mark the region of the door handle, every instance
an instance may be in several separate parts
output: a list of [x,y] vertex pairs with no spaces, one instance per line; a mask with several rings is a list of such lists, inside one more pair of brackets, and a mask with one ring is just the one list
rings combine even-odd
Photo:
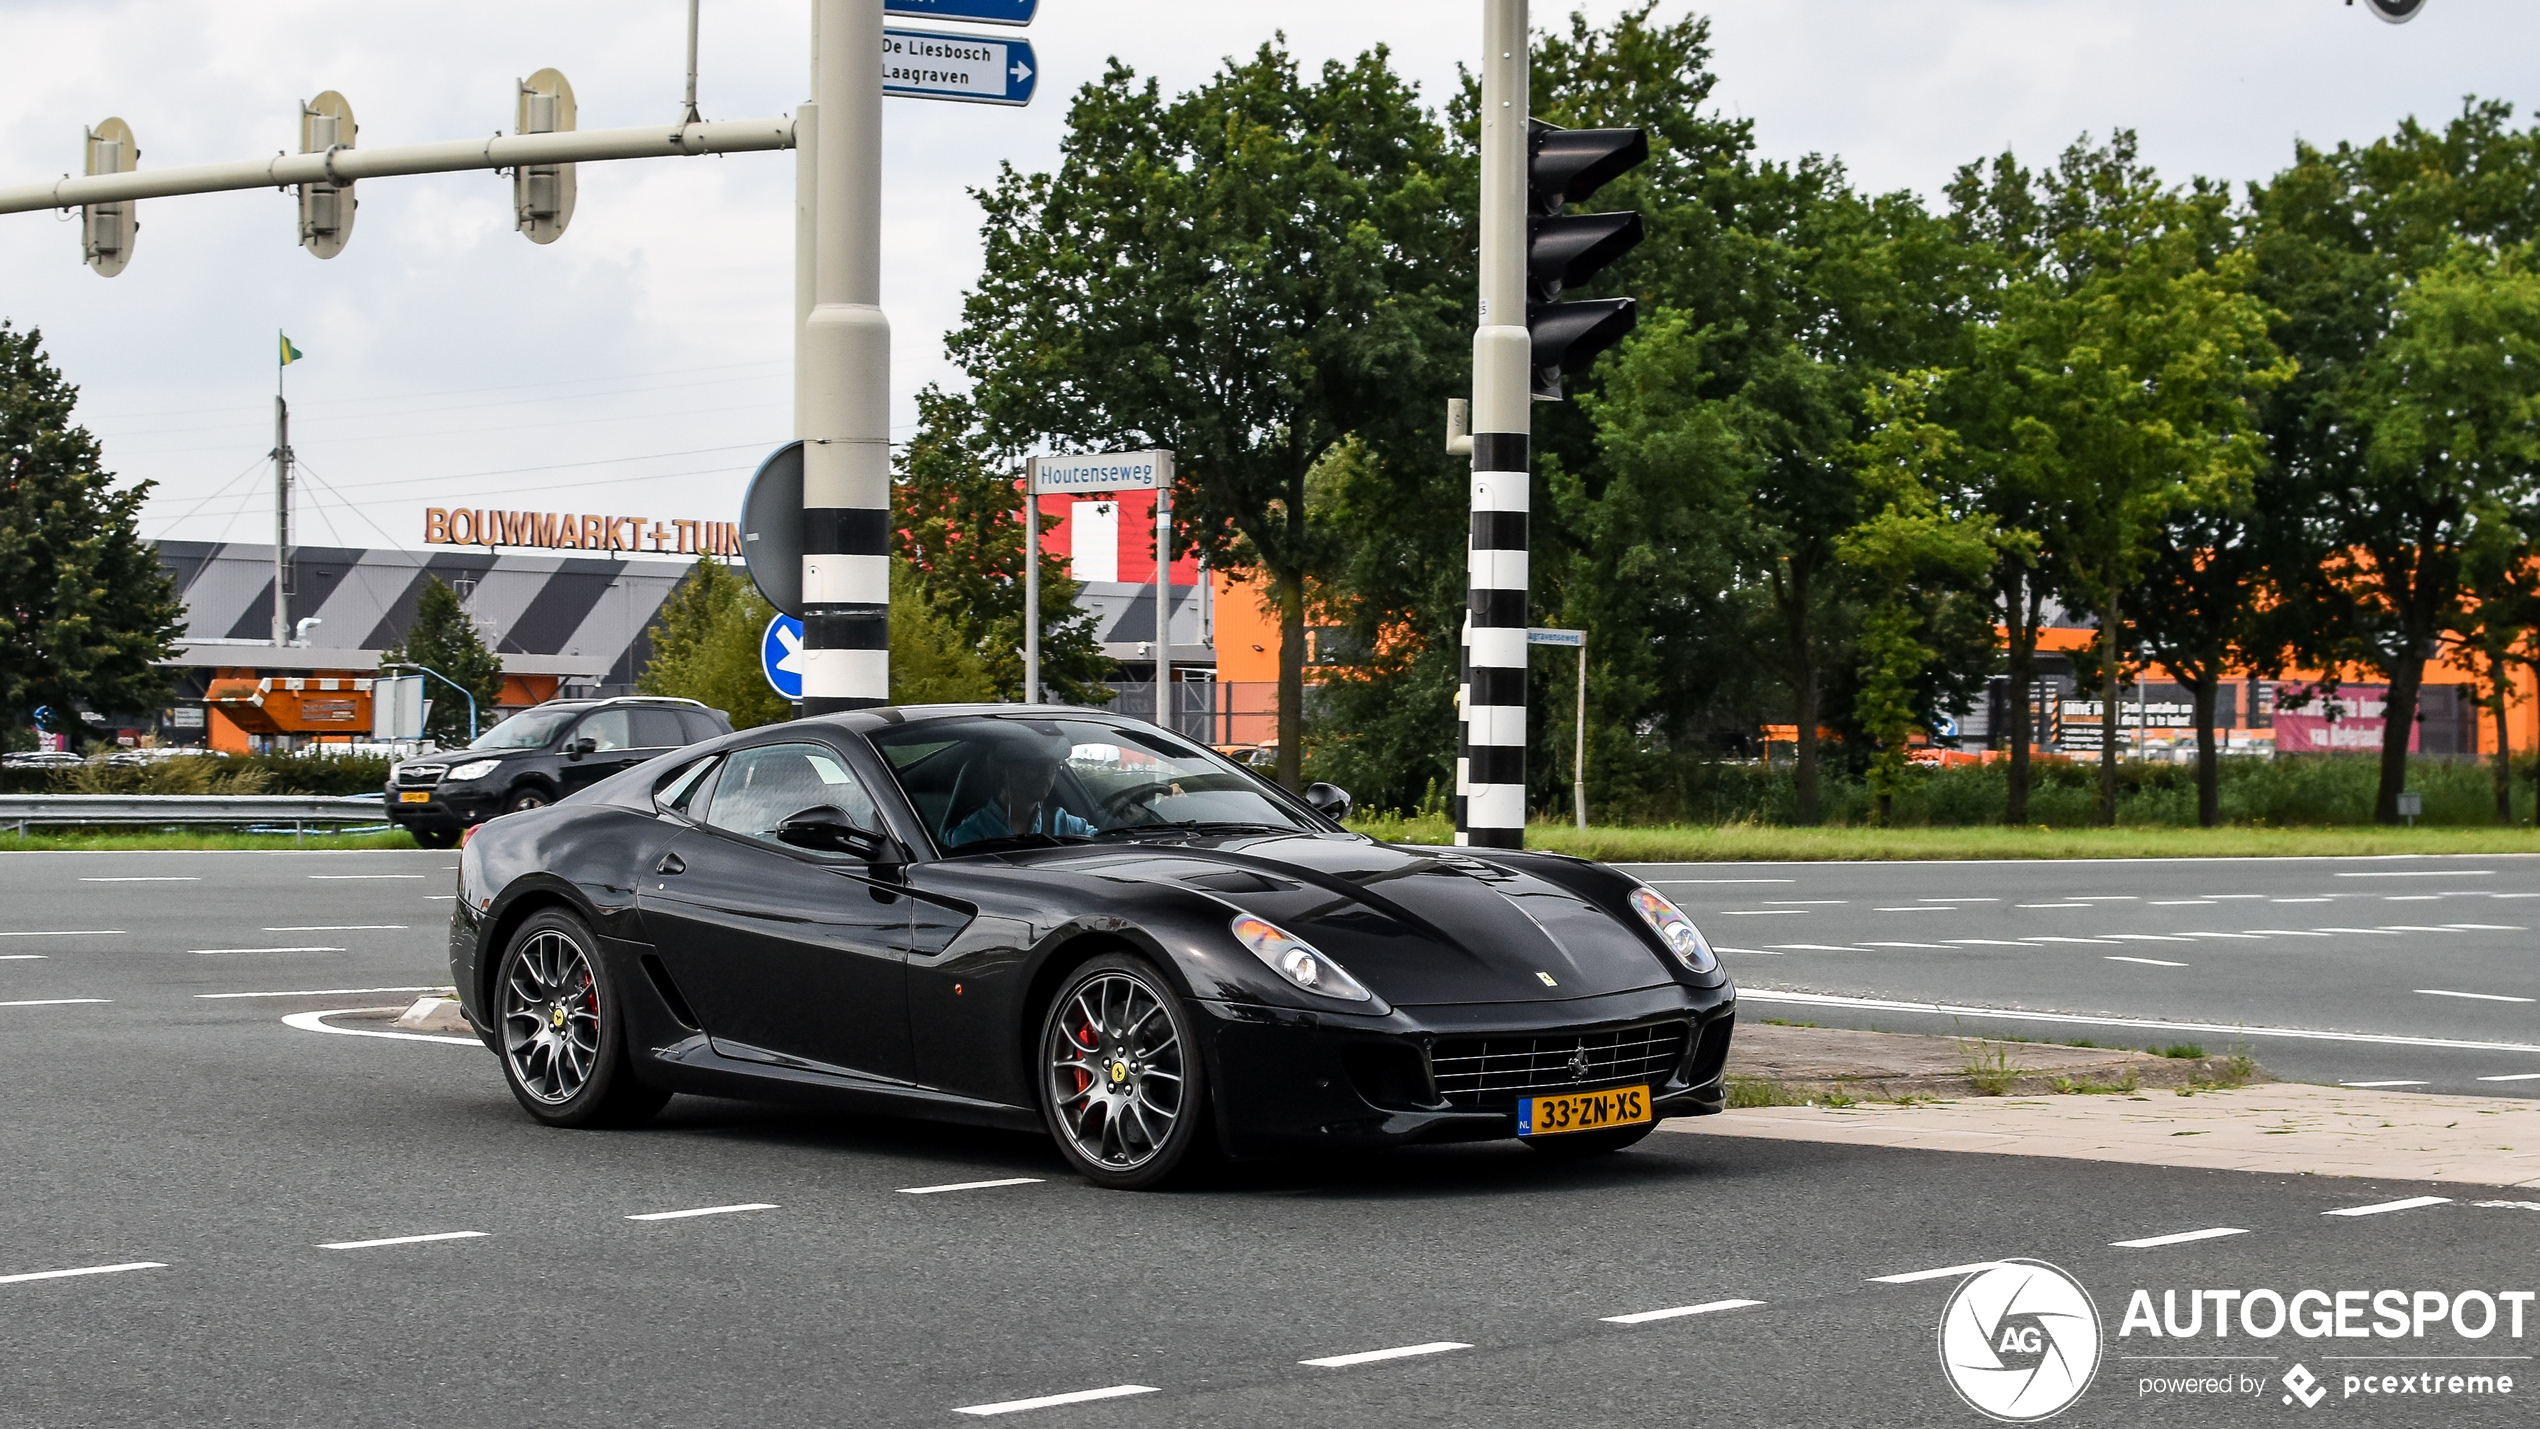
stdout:
[[657,863],[654,872],[661,875],[677,875],[685,872],[686,864],[674,853],[666,853]]

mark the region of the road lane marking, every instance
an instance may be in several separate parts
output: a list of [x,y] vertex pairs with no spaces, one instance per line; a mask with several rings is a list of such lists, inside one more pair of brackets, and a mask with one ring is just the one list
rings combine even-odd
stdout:
[[368,873],[364,874],[330,875],[316,874],[306,875],[309,879],[316,880],[342,881],[349,880],[423,880],[428,875],[417,873],[413,874],[395,873]]
[[2262,934],[2251,932],[2196,931],[2183,935],[2190,938],[2212,938],[2265,940]]
[[2215,894],[2201,895],[2205,898],[2218,901],[2237,900],[2263,900],[2269,895],[2250,893],[2234,893],[2232,894]]
[[1724,945],[1714,945],[1715,952],[1735,953],[1745,955],[1755,955],[1778,956],[1783,954],[1776,951],[1764,949],[1736,948]]
[[2391,930],[2383,928],[2370,928],[2342,927],[2323,925],[2318,931],[2332,934],[2341,933],[2356,934],[2399,935]]
[[2346,1217],[2358,1217],[2419,1208],[2450,1203],[2450,1198],[2438,1196],[2419,1196],[2394,1201],[2323,1211],[2323,1215]]
[[1965,1275],[1993,1268],[2001,1262],[1985,1261],[1912,1272],[1872,1277],[1867,1278],[1869,1283],[1904,1284]]
[[2110,1243],[2113,1248],[2152,1248],[2226,1237],[2250,1233],[2242,1228],[2217,1227],[2148,1237]]
[[83,876],[78,880],[84,882],[149,882],[172,881],[201,881],[200,876]]
[[2381,931],[2441,933],[2455,930],[2448,926],[2404,925],[2382,925]]
[[2185,900],[2154,900],[2150,906],[2210,906],[2213,900],[2207,899],[2189,899]]
[[2108,935],[2115,939],[2126,941],[2192,941],[2192,937],[2184,935],[2158,935],[2127,933],[2117,933]]
[[2521,1073],[2479,1077],[2478,1080],[2489,1082],[2508,1082],[2534,1080],[2540,1080],[2540,1072]]
[[1817,906],[1837,906],[1845,904],[1849,900],[1824,900],[1758,900],[1769,906],[1794,906],[1798,905]]
[[1909,906],[1885,907],[1874,908],[1872,911],[1888,913],[1939,911],[1958,911],[1947,905],[1918,905]]
[[117,1264],[5,1275],[0,1275],[0,1284],[18,1283],[122,1272],[153,1268],[166,1268],[163,1262],[133,1262]]
[[2236,1023],[2232,1024],[2028,1011],[1991,1007],[1740,988],[1741,1000],[1758,1003],[1849,1008],[2074,1025],[2137,1028],[2159,1036],[2184,1032],[2231,1036],[2242,1035],[2379,1045],[2540,1054],[2540,1044],[2478,1041],[2317,1030]]
[[2451,930],[2486,931],[2529,931],[2525,927],[2514,925],[2490,925],[2458,923],[2444,926]]
[[1791,878],[1725,878],[1721,879],[1659,879],[1643,880],[1654,885],[1677,886],[1682,885],[1772,884],[1791,884],[1798,880]]
[[2531,1003],[2538,1000],[2531,997],[2436,989],[2414,989],[2418,994],[2462,999],[2514,1003]]
[[317,1247],[332,1250],[351,1250],[484,1237],[490,1233],[480,1231],[457,1231],[322,1244]]
[[1470,1344],[1459,1342],[1432,1342],[1421,1344],[1301,1360],[1300,1365],[1335,1368],[1441,1353],[1472,1348]]
[[209,1000],[251,998],[360,995],[386,993],[455,992],[447,987],[402,986],[396,987],[345,988],[257,992],[235,992],[192,995],[198,999]]
[[1877,942],[1865,940],[1861,945],[1867,947],[1949,950],[1951,945],[1930,943],[1889,941]]
[[2190,966],[2186,963],[2175,961],[2135,956],[2113,955],[2106,955],[2104,960],[2121,961],[2136,964],[2175,968]]
[[2060,903],[2020,904],[2014,906],[2021,909],[2086,909],[2090,907],[2089,903],[2074,902]]
[[1950,943],[1958,945],[2025,947],[2027,944],[2014,940],[1984,939],[1951,939]]
[[1766,1302],[1749,1299],[1729,1299],[1700,1304],[1601,1317],[1602,1322],[1623,1325],[1634,1325],[1762,1305]]
[[2267,901],[2277,904],[2300,904],[2327,903],[2334,900],[2329,897],[2271,897]]
[[2382,1089],[2400,1087],[2429,1085],[2425,1080],[2383,1080],[2381,1081],[2352,1081],[2338,1083],[2343,1087],[2362,1089]]
[[72,936],[125,936],[125,930],[9,930],[0,932],[0,937],[49,937]]
[[363,931],[386,930],[407,930],[410,925],[293,925],[278,927],[267,927],[261,931]]
[[2444,895],[2385,895],[2383,901],[2439,901]]
[[298,953],[343,952],[345,948],[330,946],[274,946],[270,947],[197,949],[191,951],[196,955],[209,955],[255,953]]
[[955,1408],[952,1412],[979,1417],[994,1416],[1045,1408],[1159,1392],[1156,1387],[1126,1384],[1096,1389],[1077,1391],[1039,1397]]
[[775,1203],[741,1203],[671,1211],[628,1215],[624,1218],[633,1221],[664,1221],[714,1215],[757,1211],[780,1208]]
[[2094,903],[2098,901],[2141,901],[2137,895],[2064,895],[2066,898],[2087,903]]
[[922,1195],[1043,1183],[1044,1178],[1017,1177],[1009,1178],[898,1189],[900,1194]]
[[2266,929],[2249,930],[2254,934],[2265,936],[2321,937],[2331,937],[2333,934],[2312,930]]
[[2495,870],[2420,870],[2415,871],[2361,872],[2337,872],[2332,875],[2341,878],[2439,877],[2466,876],[2492,876]]
[[0,961],[25,960],[49,960],[48,955],[32,954],[0,954]]
[[1837,951],[1846,952],[1856,951],[1860,949],[1847,945],[1827,945],[1806,944],[1802,945],[1773,945],[1778,949],[1784,951]]
[[1720,916],[1767,916],[1804,914],[1807,910],[1792,908],[1783,908],[1779,909],[1747,910],[1718,910]]
[[27,1000],[0,1002],[0,1007],[24,1007],[107,1003],[112,1000],[99,998],[66,998],[57,999]]
[[2104,945],[2114,943],[2114,939],[2106,938],[2041,935],[2022,940],[2031,943],[2059,943]]
[[336,1010],[290,1014],[280,1019],[284,1024],[299,1030],[341,1035],[399,1040],[414,1040],[482,1048],[482,1043],[476,1038],[336,1027],[323,1022],[323,1018],[374,1009],[338,1009]]
[[1943,903],[1994,902],[2003,900],[1996,897],[1946,895],[1921,895],[1921,901]]

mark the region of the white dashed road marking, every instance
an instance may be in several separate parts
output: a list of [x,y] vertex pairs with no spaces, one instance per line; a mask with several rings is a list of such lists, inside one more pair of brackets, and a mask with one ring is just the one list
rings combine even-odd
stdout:
[[297,925],[261,929],[268,932],[287,931],[351,931],[406,930],[410,925]]
[[1730,1299],[1700,1304],[1601,1317],[1603,1322],[1624,1325],[1634,1325],[1762,1305],[1762,1301],[1747,1299]]
[[1944,1278],[1959,1277],[1995,1267],[2000,1262],[1986,1261],[1897,1274],[1869,1277],[1869,1283],[1904,1284]]
[[321,1243],[318,1248],[333,1250],[353,1250],[484,1237],[490,1233],[479,1231],[456,1231],[333,1243]]
[[151,882],[174,881],[201,881],[199,876],[83,876],[78,881],[87,882]]
[[1720,916],[1759,916],[1802,915],[1808,910],[1792,908],[1781,908],[1779,909],[1747,910],[1720,910]]
[[2478,1080],[2490,1082],[2509,1082],[2533,1080],[2540,1080],[2540,1072],[2528,1072],[2522,1073],[2480,1077]]
[[0,937],[56,937],[79,936],[125,936],[124,930],[0,930]]
[[2143,965],[2174,968],[2190,966],[2186,963],[2168,960],[2140,957],[2116,955],[2107,955],[2104,960],[2119,961]]
[[328,875],[317,874],[307,875],[309,879],[333,881],[360,880],[421,880],[427,876],[423,874],[385,873]]
[[34,954],[0,954],[0,961],[29,960],[49,960],[48,955]]
[[190,950],[196,955],[209,955],[259,953],[295,953],[344,952],[345,948],[330,946],[271,946],[248,948],[223,948]]
[[1798,881],[1792,878],[1723,878],[1719,879],[1666,879],[1646,880],[1654,885],[1670,886],[1745,884],[1789,884]]
[[94,998],[65,998],[0,1002],[0,1007],[32,1007],[107,1003],[110,999]]
[[1318,1367],[1336,1368],[1397,1359],[1416,1357],[1472,1348],[1470,1344],[1459,1342],[1433,1342],[1429,1343],[1302,1360],[1300,1364]]
[[0,1284],[17,1283],[132,1271],[153,1268],[166,1268],[163,1262],[134,1262],[118,1264],[5,1275],[0,1275]]
[[2111,1247],[2133,1249],[2150,1248],[2208,1240],[2249,1233],[2243,1228],[2217,1227],[2191,1231],[2113,1242]]
[[725,1214],[775,1209],[780,1208],[772,1203],[742,1203],[671,1211],[628,1215],[624,1218],[631,1221],[662,1221]]
[[2512,1003],[2531,1003],[2539,999],[2530,997],[2435,989],[2414,989],[2418,994],[2442,997]]
[[2414,871],[2362,872],[2337,872],[2333,876],[2343,878],[2441,877],[2493,876],[2494,870],[2420,870]]
[[2347,1217],[2356,1217],[2400,1211],[2450,1203],[2450,1198],[2435,1196],[2420,1196],[2387,1202],[2325,1211],[2324,1215]]
[[1105,1388],[1077,1391],[1034,1398],[954,1408],[955,1413],[984,1417],[1157,1392],[1158,1388],[1142,1385],[1118,1385]]
[[1961,1004],[1930,1003],[1790,991],[1741,989],[1741,999],[1752,1003],[1851,1008],[2069,1025],[2119,1027],[2142,1030],[2155,1035],[2195,1033],[2223,1036],[2262,1036],[2306,1040],[2517,1053],[2540,1053],[2540,1044],[2477,1041],[2301,1029],[2242,1023],[2226,1024],[2027,1011]]
[[1044,1178],[1017,1177],[1000,1179],[938,1185],[913,1188],[900,1188],[899,1194],[924,1195],[1042,1183]]
[[2362,1089],[2380,1089],[2429,1085],[2425,1080],[2379,1080],[2377,1081],[2348,1081],[2337,1084],[2343,1087]]
[[454,989],[418,986],[397,987],[343,988],[262,992],[237,992],[193,995],[196,999],[214,1000],[225,999],[312,996],[338,996],[389,993],[415,993],[449,991]]

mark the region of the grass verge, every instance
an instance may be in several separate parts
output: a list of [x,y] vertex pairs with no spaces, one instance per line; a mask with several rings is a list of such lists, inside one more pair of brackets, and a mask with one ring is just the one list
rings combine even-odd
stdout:
[[[2391,827],[2218,828],[2125,827],[2110,829],[1976,827],[1930,828],[1796,827],[1754,824],[1577,829],[1569,824],[1545,822],[1528,827],[1527,847],[1614,862],[1857,861],[1908,860],[2269,857],[2540,853],[2540,833],[2528,828]],[[1408,843],[1451,844],[1454,832],[1447,818],[1373,816],[1352,820],[1351,827],[1378,839]]]
[[418,847],[412,836],[402,831],[340,835],[313,831],[296,844],[292,834],[255,834],[201,830],[111,830],[67,829],[56,831],[35,830],[22,837],[11,831],[0,831],[0,852],[25,851],[187,850],[413,849]]

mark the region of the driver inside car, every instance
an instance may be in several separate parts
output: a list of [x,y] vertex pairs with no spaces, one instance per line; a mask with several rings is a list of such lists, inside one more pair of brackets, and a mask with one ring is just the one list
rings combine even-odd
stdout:
[[944,842],[949,848],[987,839],[1030,834],[1085,838],[1097,834],[1097,826],[1050,801],[1059,765],[1065,757],[1064,745],[1033,740],[1003,744],[991,758],[1001,777],[999,793],[947,832]]

